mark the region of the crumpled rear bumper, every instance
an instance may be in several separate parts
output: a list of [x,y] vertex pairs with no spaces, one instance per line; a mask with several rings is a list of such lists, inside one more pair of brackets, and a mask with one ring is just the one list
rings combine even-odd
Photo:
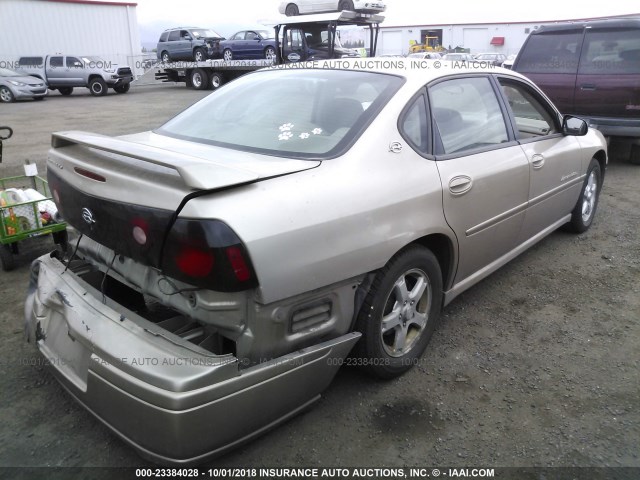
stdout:
[[32,277],[25,305],[25,329],[28,340],[35,343],[61,384],[86,408],[143,456],[157,462],[173,464],[194,464],[224,452],[289,418],[315,401],[332,380],[341,362],[361,335],[356,332],[244,369],[233,355],[199,354],[145,329],[130,312],[109,302],[105,305],[99,295],[55,258],[45,255],[34,262]]

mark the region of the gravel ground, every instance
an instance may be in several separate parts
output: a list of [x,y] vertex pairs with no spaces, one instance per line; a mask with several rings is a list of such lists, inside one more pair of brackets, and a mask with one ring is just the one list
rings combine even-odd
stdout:
[[[610,163],[593,229],[579,237],[558,231],[464,294],[445,309],[442,323],[418,366],[402,377],[391,381],[375,381],[354,369],[343,368],[316,407],[260,438],[209,464],[221,467],[302,466],[474,466],[481,467],[586,466],[640,467],[640,317],[639,168],[624,161],[625,149],[613,143]],[[25,343],[22,330],[23,304],[30,260],[52,248],[50,238],[24,243],[17,270],[0,274],[0,466],[36,467],[45,466],[139,466],[150,465],[72,400],[41,364],[33,346]],[[172,85],[132,88],[129,94],[94,98],[81,89],[68,98],[54,94],[43,101],[0,105],[0,123],[14,127],[15,137],[5,143],[5,161],[0,167],[0,177],[20,174],[25,159],[37,163],[42,174],[51,131],[76,129],[116,135],[151,129],[207,94]]]

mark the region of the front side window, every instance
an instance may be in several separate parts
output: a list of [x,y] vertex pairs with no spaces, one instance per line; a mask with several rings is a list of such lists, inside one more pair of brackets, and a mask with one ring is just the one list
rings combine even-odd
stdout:
[[579,74],[604,74],[608,75],[623,74],[640,74],[640,29],[622,29],[600,30],[587,29],[587,31],[580,61]]
[[502,79],[499,80],[514,116],[519,139],[533,138],[557,133],[553,116],[529,88],[522,84]]
[[241,77],[185,111],[158,129],[156,133],[196,142],[273,155],[301,158],[325,158],[334,156],[358,137],[362,131],[403,83],[403,78],[392,75],[341,70],[310,70],[274,70],[262,71]]
[[488,78],[484,77],[473,77],[448,80],[441,82],[429,87],[429,94],[431,111],[439,132],[445,154],[454,154],[462,151],[492,147],[509,141],[504,117],[497,98]]
[[74,57],[66,57],[66,66],[69,68],[83,68],[83,63],[78,58]]

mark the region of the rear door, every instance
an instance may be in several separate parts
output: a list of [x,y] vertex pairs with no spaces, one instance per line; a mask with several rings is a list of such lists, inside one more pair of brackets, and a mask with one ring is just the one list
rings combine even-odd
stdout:
[[444,212],[447,222],[456,234],[459,245],[459,261],[455,282],[464,281],[514,248],[521,232],[529,193],[529,166],[526,156],[514,138],[511,128],[507,126],[506,112],[499,99],[497,89],[489,76],[469,76],[441,81],[428,87],[430,107],[434,123],[436,158],[442,184]]
[[587,27],[577,78],[574,113],[590,117],[640,118],[640,28],[591,28]]
[[53,56],[48,58],[46,68],[47,78],[49,86],[56,87],[61,86],[65,86],[70,84],[69,79],[65,76],[64,57],[62,56]]

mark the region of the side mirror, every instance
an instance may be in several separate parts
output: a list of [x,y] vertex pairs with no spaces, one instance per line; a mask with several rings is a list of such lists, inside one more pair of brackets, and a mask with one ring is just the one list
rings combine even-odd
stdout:
[[583,136],[587,134],[588,130],[588,125],[585,121],[580,118],[569,115],[565,115],[563,119],[563,123],[562,130],[564,135],[575,136]]
[[182,38],[185,40],[191,41],[192,39],[193,38],[189,35],[186,35]]

